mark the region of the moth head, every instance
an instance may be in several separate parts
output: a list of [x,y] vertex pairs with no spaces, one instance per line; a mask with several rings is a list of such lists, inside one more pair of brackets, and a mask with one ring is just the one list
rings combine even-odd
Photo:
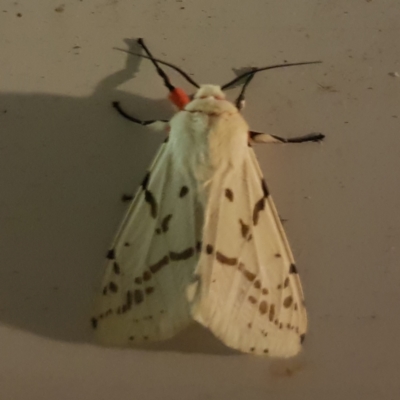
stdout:
[[202,99],[213,98],[219,100],[223,100],[225,99],[225,95],[222,91],[220,87],[216,85],[204,84],[206,85],[201,85],[200,87],[194,95],[194,99]]

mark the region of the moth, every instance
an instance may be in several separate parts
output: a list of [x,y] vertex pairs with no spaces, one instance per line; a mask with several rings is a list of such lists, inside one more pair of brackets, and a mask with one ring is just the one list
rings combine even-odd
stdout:
[[[294,356],[299,352],[307,329],[307,317],[301,284],[295,263],[279,217],[250,142],[277,143],[319,142],[325,136],[317,133],[291,139],[286,139],[250,130],[240,112],[244,105],[245,89],[256,73],[274,68],[316,63],[310,62],[287,64],[251,69],[224,85],[199,85],[187,74],[178,67],[153,57],[143,40],[138,39],[146,54],[135,54],[151,60],[170,93],[169,98],[179,109],[170,121],[143,121],[127,114],[117,102],[113,106],[125,117],[137,123],[168,134],[139,188],[131,204],[108,253],[104,276],[91,323],[98,339],[102,344],[123,346],[171,338],[195,320],[207,328],[226,345],[241,352],[280,357]],[[166,65],[174,69],[198,89],[192,97],[173,85],[160,65]],[[224,90],[236,85],[244,81],[240,94],[234,103],[226,100]]]

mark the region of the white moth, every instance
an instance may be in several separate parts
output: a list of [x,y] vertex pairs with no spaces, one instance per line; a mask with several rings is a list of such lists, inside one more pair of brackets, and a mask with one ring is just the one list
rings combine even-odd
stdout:
[[[324,135],[314,134],[290,140],[252,132],[239,112],[244,100],[244,89],[257,71],[278,66],[254,69],[222,87],[211,85],[199,86],[178,68],[153,58],[141,39],[138,40],[157,69],[170,91],[173,102],[181,108],[169,121],[141,121],[126,115],[118,105],[114,104],[123,115],[140,124],[169,131],[169,136],[159,151],[131,204],[108,254],[107,264],[92,323],[99,341],[104,344],[122,346],[171,338],[195,320],[209,329],[228,346],[246,353],[284,357],[294,356],[299,352],[307,327],[307,318],[300,280],[289,245],[253,150],[249,145],[249,141],[281,142],[320,141]],[[181,90],[174,88],[157,63],[166,64],[177,70],[199,88],[191,101]],[[247,78],[236,105],[226,100],[222,90]]]

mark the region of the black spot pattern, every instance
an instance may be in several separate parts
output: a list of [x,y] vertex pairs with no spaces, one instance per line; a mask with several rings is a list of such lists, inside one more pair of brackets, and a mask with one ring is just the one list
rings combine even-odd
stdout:
[[172,217],[172,214],[168,214],[162,221],[161,226],[162,232],[167,232],[169,228],[169,224]]
[[289,273],[293,274],[297,274],[298,272],[296,267],[295,264],[291,264],[290,266]]
[[120,273],[120,268],[118,263],[114,261],[113,264],[113,270],[115,274],[119,275]]
[[91,318],[91,324],[93,329],[96,329],[98,325],[98,320],[95,318]]
[[225,190],[225,197],[231,202],[233,202],[234,198],[234,195],[232,190],[228,188],[226,189]]
[[236,265],[238,261],[237,258],[230,258],[226,256],[220,252],[217,251],[216,254],[216,258],[220,263],[232,266]]
[[168,256],[164,256],[162,259],[149,267],[150,271],[154,274],[156,273],[169,263],[169,258]]
[[209,244],[206,246],[206,253],[208,254],[212,254],[214,250],[213,246]]
[[189,190],[190,189],[186,186],[182,186],[180,190],[179,197],[182,198],[188,194]]
[[150,206],[151,217],[156,218],[158,213],[158,206],[156,201],[153,195],[149,190],[145,190],[145,200]]
[[145,190],[147,190],[148,185],[150,177],[150,173],[148,172],[147,172],[144,179],[143,180],[141,184],[142,188]]
[[248,235],[249,231],[249,225],[245,224],[242,220],[241,218],[239,221],[241,230],[241,234],[244,239],[246,239]]
[[133,294],[133,298],[136,304],[139,304],[143,302],[144,298],[143,292],[142,291],[137,289],[138,290],[135,290]]
[[115,251],[114,249],[110,249],[107,254],[106,257],[106,258],[110,260],[114,260],[115,258]]
[[253,224],[256,225],[258,224],[259,217],[259,213],[264,210],[265,206],[265,198],[263,197],[255,204],[253,212]]
[[262,177],[261,182],[262,188],[264,195],[265,199],[266,198],[269,196],[269,192],[268,188],[264,179]]
[[181,252],[170,252],[169,255],[171,260],[176,261],[185,260],[193,256],[195,252],[194,248],[190,247],[191,248],[186,249]]

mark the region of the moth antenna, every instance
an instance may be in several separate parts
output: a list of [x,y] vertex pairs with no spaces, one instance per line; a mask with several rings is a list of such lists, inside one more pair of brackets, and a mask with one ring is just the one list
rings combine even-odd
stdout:
[[[155,62],[165,65],[173,69],[177,72],[183,77],[191,84],[195,87],[198,88],[201,86],[193,80],[190,76],[181,69],[178,67],[170,63],[151,56],[147,56],[142,54],[135,53],[124,49],[118,48],[115,47],[114,49],[136,56],[151,60],[156,66]],[[143,48],[146,50],[145,46]],[[156,70],[159,72],[159,69]],[[166,77],[165,73],[164,74]],[[170,89],[168,86],[167,87]]]
[[248,76],[256,74],[257,72],[284,67],[296,66],[312,64],[318,64],[323,62],[321,61],[314,61],[312,62],[308,62],[290,63],[280,64],[269,66],[258,68],[256,68],[252,70],[242,74],[235,78],[231,81],[221,86],[222,91],[223,90],[227,89],[242,79]]
[[[253,74],[249,74],[246,80],[242,86],[241,90],[235,102],[236,107],[240,110],[241,109],[244,107],[245,97],[245,92],[248,85],[254,77],[254,72]],[[252,70],[255,70],[255,68],[252,68]]]
[[165,85],[168,89],[168,90],[172,92],[175,88],[175,87],[171,82],[168,76],[158,64],[156,60],[154,58],[147,46],[145,44],[143,39],[139,38],[137,41],[139,44],[144,50],[150,58],[150,60],[156,68],[157,72],[159,75],[163,80]]

